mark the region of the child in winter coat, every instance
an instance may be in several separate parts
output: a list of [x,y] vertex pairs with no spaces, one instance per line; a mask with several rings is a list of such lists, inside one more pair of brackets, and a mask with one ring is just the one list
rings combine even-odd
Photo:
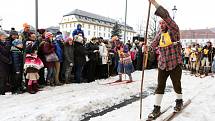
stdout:
[[40,58],[39,58],[37,54],[38,46],[36,39],[36,35],[33,33],[31,33],[29,38],[26,42],[26,56],[25,61],[24,68],[26,75],[26,79],[28,79],[28,92],[32,94],[35,94],[38,90],[38,86],[39,74],[38,74],[40,69],[44,67],[43,63]]
[[130,53],[128,47],[125,45],[121,45],[119,51],[118,49],[119,59],[120,57],[118,66],[117,70],[119,75],[119,80],[117,81],[122,81],[122,74],[124,73],[128,75],[129,77],[129,81],[126,83],[129,83],[133,81],[131,73],[135,72],[134,71],[134,68],[132,62]]
[[23,67],[23,45],[22,40],[16,39],[12,41],[11,53],[12,57],[13,65],[12,63],[13,76],[12,89],[12,93],[16,93],[21,94],[23,91],[22,87],[22,83]]

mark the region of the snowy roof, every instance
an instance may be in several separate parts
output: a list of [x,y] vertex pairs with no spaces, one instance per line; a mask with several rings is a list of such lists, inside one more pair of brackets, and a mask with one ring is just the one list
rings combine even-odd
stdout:
[[181,30],[180,35],[181,33],[181,39],[204,39],[211,38],[215,38],[215,28],[210,28],[212,29],[202,29],[188,30]]
[[[84,21],[88,20],[88,21],[93,22],[91,21],[87,19],[86,18],[86,17],[91,19],[93,20],[97,20],[99,22],[101,21],[113,24],[117,22],[122,26],[124,26],[124,23],[119,23],[117,20],[107,17],[92,13],[77,9],[76,9],[72,11],[67,14],[66,13],[63,17],[69,16],[72,15],[76,15],[76,16],[77,19],[80,20]],[[133,30],[133,27],[132,27],[128,25],[127,26],[127,27],[129,30]],[[81,17],[77,17],[78,16],[79,16]]]

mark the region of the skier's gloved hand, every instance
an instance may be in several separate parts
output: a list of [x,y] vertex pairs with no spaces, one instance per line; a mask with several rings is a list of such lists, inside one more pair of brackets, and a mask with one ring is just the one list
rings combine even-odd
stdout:
[[73,66],[73,63],[70,63],[70,66]]
[[173,42],[173,45],[180,45],[181,44],[180,41],[175,41],[177,42]]

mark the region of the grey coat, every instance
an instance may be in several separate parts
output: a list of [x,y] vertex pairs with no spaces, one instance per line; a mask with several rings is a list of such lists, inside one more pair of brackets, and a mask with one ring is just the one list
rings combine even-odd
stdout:
[[65,44],[64,49],[64,54],[63,52],[64,59],[64,63],[65,67],[67,67],[71,64],[69,63],[73,63],[74,66],[74,46],[73,45]]

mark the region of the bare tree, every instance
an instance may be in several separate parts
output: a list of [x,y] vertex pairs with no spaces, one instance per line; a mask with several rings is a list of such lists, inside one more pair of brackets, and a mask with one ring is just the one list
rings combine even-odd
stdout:
[[145,21],[144,23],[143,19],[138,19],[138,21],[136,25],[136,28],[137,32],[140,36],[144,36],[144,32],[145,26],[144,28]]
[[149,30],[150,28],[149,33],[149,41],[151,41],[156,35],[158,28],[158,20],[157,16],[154,15],[152,16],[151,17],[150,25]]

